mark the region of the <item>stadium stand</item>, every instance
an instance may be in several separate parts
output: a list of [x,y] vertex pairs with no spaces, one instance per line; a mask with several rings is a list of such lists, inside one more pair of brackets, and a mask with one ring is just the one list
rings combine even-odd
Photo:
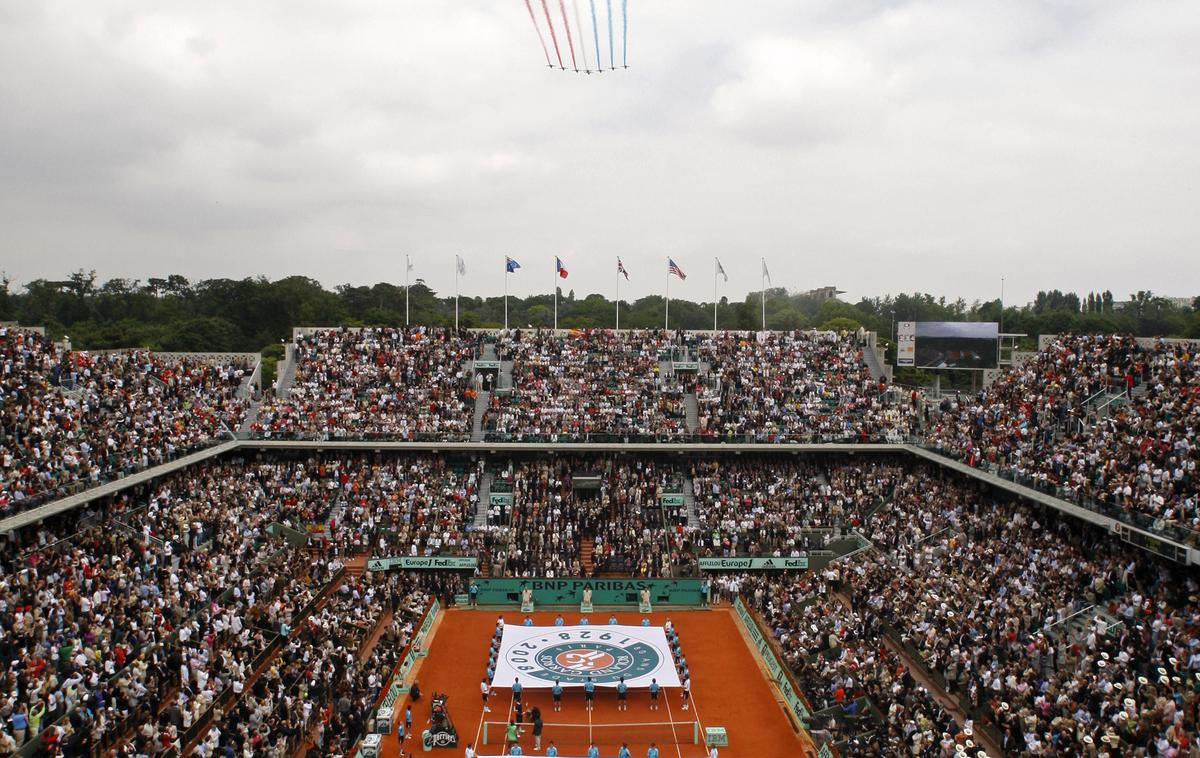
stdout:
[[0,331],[0,472],[3,476],[3,490],[0,494],[0,516],[7,516],[78,489],[157,465],[207,444],[239,427],[248,407],[244,385],[253,367],[247,358],[211,362],[139,350],[100,352],[70,351],[34,331],[4,326]]
[[1196,478],[1200,452],[1195,443],[1200,422],[1200,357],[1191,343],[1159,340],[1140,341],[1128,336],[1063,335],[1054,340],[1023,365],[1011,369],[975,397],[932,417],[927,433],[928,444],[943,452],[1098,511],[1133,519],[1135,523],[1168,533],[1180,540],[1196,545],[1200,523],[1200,479]]
[[482,420],[487,440],[535,441],[581,439],[600,441],[609,438],[654,439],[658,437],[678,437],[686,433],[684,394],[690,390],[687,382],[661,371],[660,365],[675,343],[664,331],[634,331],[618,333],[605,330],[588,330],[562,335],[546,332],[514,332],[501,336],[496,347],[503,359],[512,361],[512,388],[494,394]]
[[[263,450],[229,455],[182,469],[0,536],[0,652],[8,662],[0,692],[0,755],[36,738],[44,753],[344,755],[354,744],[432,597],[451,603],[469,572],[362,574],[366,557],[461,555],[477,558],[483,576],[694,576],[703,556],[822,556],[825,566],[806,572],[713,574],[719,596],[743,598],[758,613],[812,708],[812,735],[847,756],[951,756],[995,743],[1008,755],[1200,755],[1200,579],[1181,566],[1062,513],[910,453],[724,453],[716,443],[707,449],[565,454],[538,449],[545,440],[874,441],[916,438],[946,456],[1196,546],[1197,359],[1189,343],[1110,336],[1060,336],[975,396],[937,405],[891,389],[865,369],[860,338],[822,333],[682,335],[516,332],[497,337],[496,356],[512,365],[513,384],[481,397],[482,421],[491,440],[531,442],[528,451]],[[8,328],[4,336],[3,425],[6,516],[74,482],[96,482],[167,459],[241,422],[246,367],[138,352],[70,353],[34,333]],[[265,439],[470,439],[480,381],[469,366],[482,347],[479,336],[443,330],[315,330],[296,336],[297,378],[289,396],[264,403],[255,434]],[[679,355],[696,359],[696,374],[671,368]],[[700,410],[689,427],[687,405],[694,397]]]
[[416,327],[408,329],[382,328],[310,330],[294,338],[295,377],[285,398],[268,398],[251,430],[258,436],[277,439],[426,439],[469,440],[476,390],[471,381],[469,364],[479,344],[470,332],[436,328]]
[[772,332],[768,333],[723,333],[702,338],[697,348],[700,361],[709,365],[697,396],[700,409],[698,435],[713,440],[741,440],[762,442],[897,441],[908,437],[913,416],[889,391],[886,382],[874,379],[864,357],[865,344],[854,335],[831,332]]

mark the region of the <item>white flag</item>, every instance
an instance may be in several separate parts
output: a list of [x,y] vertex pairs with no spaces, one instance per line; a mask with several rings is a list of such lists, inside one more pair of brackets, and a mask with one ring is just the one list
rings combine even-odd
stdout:
[[765,257],[762,261],[762,274],[767,283],[771,281],[769,272],[765,263]]
[[406,255],[406,259],[407,271],[412,271],[413,269],[413,265],[408,255]]
[[714,257],[716,264],[717,273],[724,277],[724,281],[728,283],[728,277],[720,262],[718,258]]
[[457,273],[461,276],[465,276],[466,272],[465,263],[461,256],[456,256]]

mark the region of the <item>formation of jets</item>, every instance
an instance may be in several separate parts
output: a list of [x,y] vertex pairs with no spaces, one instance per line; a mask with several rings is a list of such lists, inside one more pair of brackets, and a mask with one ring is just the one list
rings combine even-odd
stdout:
[[[589,69],[584,69],[583,72],[587,74],[597,73],[601,73],[605,70],[615,70],[619,68],[629,69],[629,65],[624,65],[620,67],[613,66],[608,69],[601,68],[594,71]],[[573,69],[575,73],[580,73],[580,69],[577,68]],[[552,69],[555,68],[552,63],[547,66]],[[560,66],[560,70],[567,70],[565,66]]]

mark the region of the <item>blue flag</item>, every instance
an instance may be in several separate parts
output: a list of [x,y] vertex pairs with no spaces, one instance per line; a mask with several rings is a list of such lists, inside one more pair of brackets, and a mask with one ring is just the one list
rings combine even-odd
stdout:
[[511,273],[520,268],[521,267],[519,263],[510,257],[506,256],[506,263],[505,265],[507,273]]

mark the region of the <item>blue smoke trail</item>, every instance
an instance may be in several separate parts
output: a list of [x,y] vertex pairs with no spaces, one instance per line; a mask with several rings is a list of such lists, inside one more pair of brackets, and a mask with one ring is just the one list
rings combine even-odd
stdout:
[[612,4],[612,0],[607,0],[607,9],[608,31],[609,40],[610,62],[610,69],[615,68],[614,61],[614,42],[613,25]]
[[589,0],[593,24],[594,40],[595,42],[597,69],[602,71],[602,67],[600,59],[600,52],[598,34],[598,25],[595,4],[595,0]]
[[623,39],[623,67],[627,67],[627,31],[628,27],[627,10],[627,0],[622,0]]

